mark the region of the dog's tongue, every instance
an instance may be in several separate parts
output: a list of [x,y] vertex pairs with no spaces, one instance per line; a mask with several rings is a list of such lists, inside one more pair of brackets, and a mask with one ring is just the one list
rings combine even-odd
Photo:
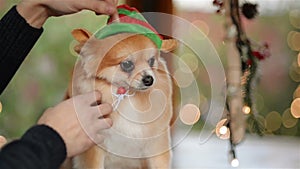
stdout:
[[117,94],[125,94],[126,93],[126,89],[123,87],[119,87],[117,91]]

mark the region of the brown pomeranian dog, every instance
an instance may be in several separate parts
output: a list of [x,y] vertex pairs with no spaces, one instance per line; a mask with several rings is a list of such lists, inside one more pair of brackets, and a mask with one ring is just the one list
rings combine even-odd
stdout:
[[84,153],[73,158],[73,168],[80,169],[98,169],[102,168],[109,169],[126,168],[130,169],[139,168],[171,168],[170,121],[173,113],[172,106],[172,81],[165,62],[160,56],[160,51],[167,52],[174,50],[178,43],[173,39],[163,40],[160,50],[152,40],[142,34],[126,33],[116,34],[103,39],[94,38],[88,31],[81,29],[77,29],[72,32],[74,38],[80,43],[75,46],[75,50],[80,56],[73,72],[73,76],[66,96],[70,97],[98,89],[102,94],[102,102],[113,104],[114,111],[108,116],[113,120],[113,124],[111,128],[106,130],[102,130],[100,134],[104,136],[104,143],[93,147]]

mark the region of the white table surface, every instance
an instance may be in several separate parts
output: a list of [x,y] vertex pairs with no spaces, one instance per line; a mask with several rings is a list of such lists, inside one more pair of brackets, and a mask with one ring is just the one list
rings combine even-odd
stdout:
[[[246,139],[242,143],[237,146],[236,151],[240,164],[238,168],[287,168],[300,169],[300,138],[295,137],[277,136],[267,136],[261,137],[250,135],[246,135]],[[216,168],[220,169],[227,168],[232,168],[229,162],[229,141],[220,139],[213,135],[205,144],[201,145],[199,143],[199,133],[190,133],[183,141],[173,148],[173,168],[179,169],[206,168]]]

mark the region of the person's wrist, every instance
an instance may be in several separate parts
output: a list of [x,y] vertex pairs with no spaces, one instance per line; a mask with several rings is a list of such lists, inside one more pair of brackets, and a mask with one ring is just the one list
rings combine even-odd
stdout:
[[34,0],[30,1],[20,2],[17,6],[17,10],[20,15],[24,18],[29,25],[35,28],[41,28],[45,22],[49,17],[47,10],[39,1],[35,1]]

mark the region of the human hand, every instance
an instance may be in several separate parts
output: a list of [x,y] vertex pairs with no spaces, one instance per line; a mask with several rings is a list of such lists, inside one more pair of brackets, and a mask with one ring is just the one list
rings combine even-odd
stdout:
[[93,11],[98,14],[105,14],[113,16],[113,19],[117,19],[117,13],[116,6],[119,0],[22,0],[17,6],[18,11],[25,19],[30,25],[36,28],[41,28],[44,23],[49,17],[54,16],[59,16],[76,13],[85,10],[89,10]]
[[98,133],[100,131],[104,129],[110,128],[112,125],[112,120],[109,118],[103,118],[112,112],[112,108],[110,104],[105,103],[98,105],[93,104],[100,100],[101,96],[100,92],[95,92],[91,92],[87,94],[76,96],[72,98],[62,102],[56,106],[45,111],[44,113],[38,121],[38,124],[44,124],[49,126],[58,132],[65,142],[67,150],[67,156],[70,157],[77,155],[85,151],[94,145],[93,141],[98,144],[104,140],[103,136]]
[[0,150],[7,142],[7,141],[5,137],[0,135]]

